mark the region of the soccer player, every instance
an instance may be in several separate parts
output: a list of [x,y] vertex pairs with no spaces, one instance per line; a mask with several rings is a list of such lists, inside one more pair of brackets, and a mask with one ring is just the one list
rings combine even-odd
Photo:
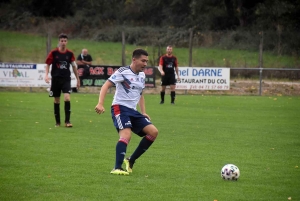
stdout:
[[178,62],[177,57],[175,57],[172,53],[173,48],[172,47],[170,44],[166,49],[166,54],[160,57],[159,64],[159,70],[161,74],[162,78],[161,85],[162,86],[160,94],[161,98],[161,100],[160,104],[163,104],[165,95],[166,86],[170,85],[171,95],[171,104],[174,104],[175,102],[175,87],[176,83],[175,72],[176,72],[178,81],[180,79],[178,71]]
[[[148,53],[142,49],[137,49],[133,51],[132,58],[132,62],[129,66],[121,67],[105,82],[100,91],[98,104],[96,105],[95,110],[99,115],[105,112],[105,108],[103,106],[106,94],[111,86],[116,86],[116,91],[112,102],[111,111],[112,119],[117,131],[119,134],[119,139],[116,145],[116,151],[115,168],[109,173],[117,175],[129,175],[132,171],[133,166],[135,162],[153,143],[158,135],[158,130],[150,121],[150,117],[146,114],[145,101],[142,93],[145,86],[145,75],[143,71],[147,65],[148,59]],[[131,132],[133,132],[142,138],[136,149],[130,157],[125,158],[127,146],[129,144],[131,137]],[[126,166],[126,172],[122,167],[123,161]],[[140,107],[140,113],[136,108],[138,103]]]
[[51,51],[48,55],[46,59],[45,74],[45,82],[48,83],[50,82],[48,75],[51,64],[51,85],[49,93],[49,97],[54,97],[54,113],[56,122],[55,126],[57,127],[61,125],[60,114],[60,100],[61,92],[63,92],[64,96],[65,123],[65,127],[73,127],[70,121],[71,107],[70,101],[71,85],[71,78],[70,65],[72,65],[73,71],[76,77],[77,81],[77,88],[81,87],[80,86],[80,82],[77,70],[77,66],[75,62],[75,58],[73,52],[66,48],[68,42],[68,38],[66,34],[63,33],[59,35],[59,43],[58,47]]

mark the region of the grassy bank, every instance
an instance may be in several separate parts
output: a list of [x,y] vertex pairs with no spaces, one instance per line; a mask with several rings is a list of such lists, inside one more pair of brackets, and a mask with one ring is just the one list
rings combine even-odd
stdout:
[[[46,36],[40,36],[15,32],[0,31],[0,47],[2,51],[0,55],[0,62],[17,62],[40,63],[44,63],[46,55]],[[259,58],[258,51],[254,52],[237,50],[206,49],[207,48],[193,48],[193,67],[259,67]],[[121,65],[122,47],[120,43],[100,42],[74,39],[70,38],[69,41],[68,48],[72,50],[76,56],[80,53],[82,48],[88,48],[94,60],[94,64],[111,65]],[[278,56],[266,52],[263,54],[264,68],[299,68],[300,62],[297,57],[287,56]],[[189,50],[186,48],[180,48],[174,47],[174,53],[178,58],[180,66],[188,66],[189,62]],[[142,46],[150,53],[149,60],[150,58],[149,65],[153,66],[157,65],[158,52],[157,48]],[[130,63],[132,50],[140,46],[126,45],[126,64]],[[57,40],[56,36],[52,38],[52,47],[54,48],[57,44]],[[165,50],[163,46],[163,54]]]

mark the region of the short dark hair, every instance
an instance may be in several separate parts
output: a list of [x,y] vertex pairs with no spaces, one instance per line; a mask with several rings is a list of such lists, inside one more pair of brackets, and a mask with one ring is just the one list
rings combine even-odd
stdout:
[[136,49],[133,51],[132,58],[138,58],[142,55],[148,56],[148,55],[147,51],[146,51],[142,49]]
[[68,38],[67,34],[63,33],[59,34],[59,38],[58,36],[59,39],[64,38],[68,39]]

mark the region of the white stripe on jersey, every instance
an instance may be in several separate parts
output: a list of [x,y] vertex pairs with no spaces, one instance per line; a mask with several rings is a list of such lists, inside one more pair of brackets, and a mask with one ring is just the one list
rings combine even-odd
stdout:
[[115,71],[108,80],[114,83],[116,87],[116,90],[112,104],[115,105],[122,105],[136,110],[136,106],[138,103],[141,96],[142,92],[145,87],[145,76],[144,72],[141,72],[137,74],[132,71],[129,65],[125,67],[121,67],[116,71]]

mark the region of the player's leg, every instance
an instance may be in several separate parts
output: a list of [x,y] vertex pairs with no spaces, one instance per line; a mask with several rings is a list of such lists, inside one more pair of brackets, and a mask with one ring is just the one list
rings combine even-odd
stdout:
[[51,83],[51,85],[49,93],[49,97],[53,97],[54,99],[54,114],[56,123],[55,125],[56,127],[60,126],[61,122],[60,117],[60,102],[61,88],[59,80],[55,78],[52,78]]
[[175,95],[176,97],[175,88],[176,85],[170,85],[171,95],[170,93],[171,99],[171,104],[174,104],[175,102]]
[[175,102],[174,103],[176,94],[175,92],[176,82],[175,74],[171,77],[170,78],[170,86],[171,94],[170,92],[171,100],[171,104],[174,104]]
[[62,90],[64,94],[64,103],[65,119],[65,126],[68,127],[72,127],[72,125],[70,121],[71,109],[70,96],[71,90],[71,86],[70,81],[66,80],[68,81],[64,81]]
[[166,75],[164,76],[162,76],[161,81],[161,90],[160,95],[161,99],[160,104],[163,104],[164,102],[165,92],[167,84],[166,83]]
[[126,175],[128,175],[128,173],[122,169],[122,165],[125,157],[128,144],[130,142],[131,136],[131,129],[129,128],[125,128],[121,130],[119,130],[119,139],[116,145],[116,151],[115,166],[113,170],[112,169],[111,174]]
[[160,94],[161,99],[160,104],[163,104],[164,102],[165,92],[166,86],[163,86],[162,84],[162,88]]
[[55,126],[58,127],[59,127],[61,123],[60,116],[60,97],[54,97],[54,114],[56,123]]
[[[140,142],[136,149],[131,156],[124,161],[126,165],[126,168],[128,172],[132,172],[132,168],[135,162],[141,155],[145,153],[155,140],[157,138],[158,134],[158,130],[148,119],[144,118],[139,118],[141,119],[136,120],[133,125],[133,131],[139,135],[139,136],[143,137]],[[138,130],[140,130],[140,132],[135,132]],[[139,129],[142,127],[142,130]]]
[[114,168],[111,172],[111,174],[115,174],[128,175],[128,173],[122,169],[122,165],[126,154],[127,146],[130,141],[131,137],[131,124],[129,116],[127,115],[129,111],[128,112],[129,109],[123,106],[117,105],[113,105],[111,108],[111,113],[113,122],[119,134],[119,139],[116,145],[116,153],[115,164]]

